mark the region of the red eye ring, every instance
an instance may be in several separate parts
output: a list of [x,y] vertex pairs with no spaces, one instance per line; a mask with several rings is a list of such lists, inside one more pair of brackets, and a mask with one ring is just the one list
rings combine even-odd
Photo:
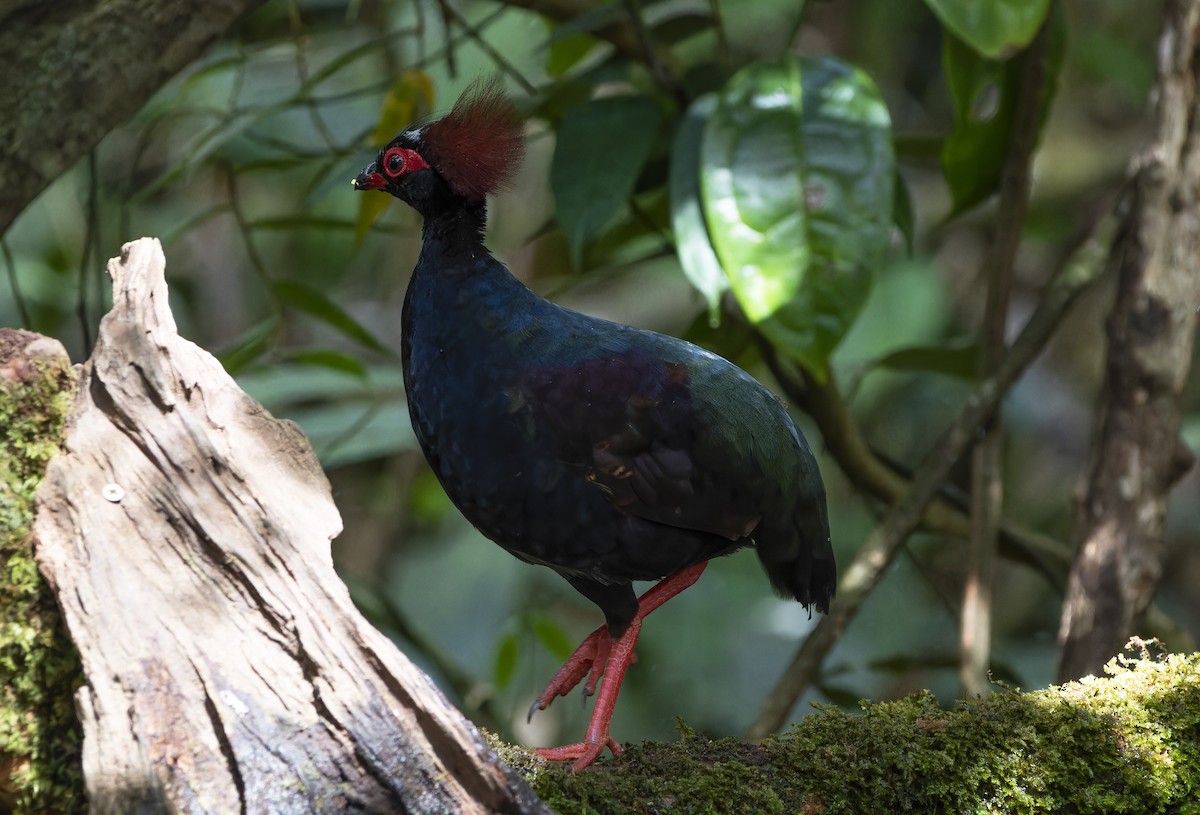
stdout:
[[382,163],[382,168],[385,174],[392,178],[400,176],[405,170],[405,150],[398,147],[393,147],[385,153]]

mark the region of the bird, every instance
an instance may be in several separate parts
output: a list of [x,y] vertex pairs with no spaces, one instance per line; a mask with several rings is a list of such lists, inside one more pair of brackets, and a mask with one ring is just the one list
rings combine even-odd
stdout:
[[[385,146],[351,183],[357,191],[385,191],[415,209],[423,218],[421,251],[407,287],[401,315],[401,361],[409,413],[420,448],[451,502],[481,533],[521,560],[551,568],[601,611],[605,621],[581,643],[532,704],[529,717],[582,683],[585,698],[598,692],[585,737],[578,743],[535,750],[544,760],[572,762],[574,772],[590,766],[608,747],[616,757],[622,748],[609,732],[617,697],[646,615],[697,581],[710,560],[752,545],[776,593],[827,613],[837,584],[824,487],[815,457],[784,405],[772,392],[730,361],[684,340],[579,313],[549,301],[523,284],[484,245],[488,196],[509,184],[524,155],[523,126],[518,110],[496,78],[473,81],[443,118],[407,129]],[[638,598],[633,581],[659,581]]]

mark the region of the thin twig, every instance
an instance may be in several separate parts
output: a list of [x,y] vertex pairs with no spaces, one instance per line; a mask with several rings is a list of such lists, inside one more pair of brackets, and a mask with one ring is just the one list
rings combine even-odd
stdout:
[[237,171],[233,166],[225,165],[225,172],[229,202],[229,208],[234,218],[244,242],[249,260],[260,279],[277,312],[281,314],[282,308],[266,263],[258,251],[252,235],[253,229],[241,207],[237,183]]
[[[298,8],[294,2],[291,5],[291,19],[294,49],[294,57],[300,86],[304,87],[308,80],[309,76],[306,48],[307,37],[304,32],[303,25]],[[329,130],[321,113],[319,102],[309,94],[305,94],[304,106],[312,123],[314,128],[329,150],[338,150],[337,141]]]
[[0,250],[3,254],[11,289],[17,306],[21,321],[22,327],[28,330],[32,330],[32,323],[26,302],[20,289],[13,257],[5,236],[0,236]]
[[[978,370],[980,380],[990,377],[998,367],[1006,350],[1005,335],[1017,254],[1029,202],[1031,167],[1039,136],[1046,79],[1048,45],[1054,12],[1050,12],[1036,37],[1018,59],[1018,77],[1012,134],[1003,166],[995,224],[994,240],[983,265],[987,287]],[[981,695],[988,691],[991,641],[992,591],[997,541],[1003,508],[1002,459],[1003,434],[999,411],[982,427],[982,434],[973,451],[971,479],[971,533],[968,544],[960,623],[960,679],[966,694]]]
[[530,81],[501,53],[490,44],[482,35],[480,31],[448,2],[443,1],[442,6],[448,20],[452,20],[462,27],[467,34],[490,59],[506,74],[513,78],[529,96],[537,95],[537,87]]
[[87,156],[88,186],[85,231],[81,256],[78,287],[77,316],[81,327],[84,358],[91,356],[92,340],[88,310],[88,270],[93,258],[94,236],[98,228],[98,209],[97,205],[98,183],[96,164],[96,153],[94,149]]
[[[824,660],[918,523],[954,464],[960,459],[979,429],[994,412],[1003,397],[1040,352],[1060,324],[1069,306],[1099,278],[1106,267],[1072,260],[1048,285],[1039,305],[993,376],[975,386],[957,418],[944,432],[915,474],[912,482],[869,537],[840,580],[837,597],[829,615],[821,619],[794,656],[791,663],[768,696],[757,719],[747,732],[747,739],[761,739],[778,729],[812,680]],[[1106,219],[1101,226],[1108,226],[1112,219]]]
[[[673,55],[651,39],[646,41],[641,37],[635,25],[636,15],[631,15],[634,19],[620,18],[592,29],[588,33],[611,44],[616,50],[629,58],[647,66],[656,79],[677,101],[682,107],[686,107],[690,97],[682,79],[681,71]],[[593,0],[499,0],[503,5],[531,10],[550,20],[561,23],[573,21],[602,7],[604,3]],[[654,74],[653,65],[658,65],[662,75]]]
[[680,105],[681,109],[685,109],[690,101],[690,97],[676,73],[669,67],[667,59],[668,53],[663,49],[657,47],[653,37],[646,25],[641,9],[640,0],[622,0],[629,17],[629,22],[634,31],[641,49],[641,59],[659,86],[671,93]]

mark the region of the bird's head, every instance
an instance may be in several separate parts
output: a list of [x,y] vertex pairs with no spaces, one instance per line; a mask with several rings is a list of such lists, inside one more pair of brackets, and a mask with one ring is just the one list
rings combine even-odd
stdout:
[[524,154],[521,122],[514,103],[505,95],[497,80],[473,82],[456,102],[449,114],[435,122],[405,131],[380,150],[376,160],[367,165],[352,182],[356,190],[379,190],[391,193],[427,216],[438,209],[458,205],[481,206],[487,194],[502,189],[519,167]]

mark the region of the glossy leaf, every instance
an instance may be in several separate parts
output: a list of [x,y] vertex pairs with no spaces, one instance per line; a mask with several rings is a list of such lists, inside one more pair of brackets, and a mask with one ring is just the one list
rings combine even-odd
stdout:
[[838,60],[826,59],[788,59],[774,64],[755,64],[736,75],[724,89],[706,128],[702,152],[702,189],[704,208],[712,243],[744,313],[780,349],[821,377],[825,375],[828,356],[849,328],[866,299],[873,271],[881,266],[889,243],[892,221],[894,162],[888,113],[876,87],[864,73]]
[[291,281],[277,281],[272,284],[272,289],[281,302],[316,318],[367,348],[390,356],[392,352],[381,343],[365,328],[339,306],[319,291],[302,283]]
[[[433,104],[433,90],[432,81],[428,75],[418,70],[409,70],[402,73],[385,96],[381,113],[371,137],[371,146],[375,149],[381,148],[401,132],[420,119],[429,115]],[[385,210],[392,199],[389,194],[377,192],[359,193],[359,209],[356,224],[356,241],[360,242]]]
[[695,100],[678,127],[671,156],[669,185],[671,218],[677,253],[684,275],[705,298],[709,307],[709,322],[718,325],[721,296],[729,289],[729,282],[710,241],[701,202],[700,187],[701,151],[705,126],[716,106],[716,96],[708,95]]
[[[999,62],[987,59],[955,37],[946,36],[943,47],[943,65],[954,107],[955,126],[943,142],[941,159],[943,172],[951,189],[954,202],[953,214],[960,213],[980,203],[997,190],[1011,137],[1018,90],[1020,65],[1018,60]],[[1048,57],[1047,80],[1043,88],[1041,124],[1043,123],[1056,90],[1057,79],[1065,48],[1065,34],[1061,19],[1055,24]]]
[[927,4],[946,28],[980,54],[993,59],[1005,57],[1015,50],[1028,45],[1045,19],[1050,6],[1050,0],[926,0]]
[[598,99],[570,110],[561,122],[550,174],[550,182],[555,198],[559,222],[567,237],[573,262],[577,268],[581,267],[584,245],[606,226],[626,204],[633,192],[638,175],[649,154],[661,120],[660,111],[654,103],[642,97],[623,96]]
[[985,59],[954,37],[945,37],[943,49],[943,63],[955,111],[955,126],[944,141],[941,160],[943,172],[952,192],[955,214],[971,208],[991,195],[998,186],[1009,142],[1014,110],[1018,65],[1014,62],[1001,63]]

